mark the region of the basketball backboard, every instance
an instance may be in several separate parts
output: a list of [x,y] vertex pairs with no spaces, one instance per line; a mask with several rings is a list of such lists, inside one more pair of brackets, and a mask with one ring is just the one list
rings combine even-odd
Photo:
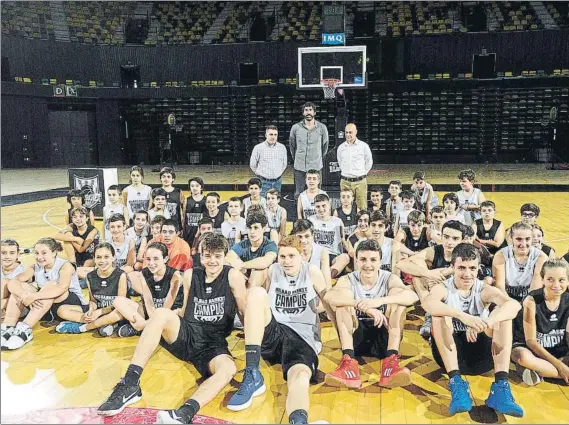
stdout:
[[339,79],[338,88],[367,88],[366,59],[366,46],[331,46],[329,47],[306,47],[298,49],[298,70],[297,87],[301,89],[323,88],[322,79]]

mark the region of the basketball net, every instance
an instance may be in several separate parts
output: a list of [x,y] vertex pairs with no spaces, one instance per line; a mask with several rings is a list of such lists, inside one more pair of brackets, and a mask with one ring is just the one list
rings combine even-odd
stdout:
[[337,79],[322,79],[321,82],[323,84],[322,88],[323,88],[324,97],[327,99],[333,99],[335,96],[335,92],[337,87],[341,80]]

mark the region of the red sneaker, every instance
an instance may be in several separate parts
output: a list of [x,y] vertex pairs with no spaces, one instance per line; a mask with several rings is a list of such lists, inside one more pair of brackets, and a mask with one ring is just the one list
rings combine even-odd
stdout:
[[393,354],[383,360],[381,377],[378,383],[381,387],[391,388],[410,385],[411,383],[411,373],[409,369],[405,367],[401,367],[399,364],[399,355]]
[[325,383],[330,386],[337,387],[342,387],[359,389],[361,386],[361,381],[358,362],[347,355],[344,355],[339,365],[335,371],[330,373],[327,373],[325,377]]

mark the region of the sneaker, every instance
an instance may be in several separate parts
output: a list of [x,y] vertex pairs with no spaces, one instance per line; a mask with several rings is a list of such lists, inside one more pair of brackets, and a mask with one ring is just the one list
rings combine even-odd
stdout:
[[140,295],[131,287],[129,287],[127,291],[127,294],[129,298],[131,297],[135,297]]
[[485,402],[487,406],[493,409],[498,413],[521,418],[524,414],[523,410],[515,401],[511,392],[510,386],[508,381],[503,380],[503,381],[492,383],[489,395]]
[[361,379],[359,369],[359,365],[357,361],[346,354],[344,354],[339,365],[334,372],[327,373],[325,376],[325,383],[330,386],[335,387],[341,387],[359,389],[361,386]]
[[240,411],[248,408],[252,403],[253,397],[263,394],[266,390],[263,377],[259,370],[248,366],[245,370],[243,380],[237,392],[232,395],[227,406],[228,409],[234,411]]
[[155,424],[192,424],[193,418],[186,417],[177,415],[176,410],[168,410],[164,411],[158,411]]
[[459,376],[454,376],[449,382],[448,386],[451,393],[451,401],[449,407],[449,413],[452,415],[462,412],[469,412],[472,408],[472,399],[469,393],[469,386],[468,382],[463,379]]
[[119,414],[127,406],[138,402],[142,397],[141,389],[139,385],[125,385],[123,378],[116,386],[111,394],[101,405],[96,412],[102,416],[113,416]]
[[380,387],[391,388],[405,386],[411,384],[411,373],[409,369],[405,367],[401,367],[399,364],[400,355],[393,354],[383,360],[382,365],[381,377],[378,383]]
[[82,333],[80,329],[80,328],[82,324],[77,322],[65,321],[56,326],[56,332],[66,334],[78,334]]
[[534,386],[538,384],[543,381],[543,379],[536,371],[529,369],[524,369],[522,373],[522,378],[523,382],[529,386]]
[[320,323],[326,323],[331,321],[329,317],[327,312],[325,311],[319,313],[319,317]]
[[29,342],[33,339],[33,335],[32,330],[28,325],[20,321],[16,326],[11,337],[6,341],[5,346],[8,350],[14,350],[20,348]]
[[430,339],[431,335],[432,321],[432,315],[427,313],[425,316],[425,321],[421,327],[419,331],[420,336],[424,339],[428,341]]
[[121,326],[116,334],[120,337],[129,337],[141,335],[142,331],[137,331],[130,323]]
[[240,316],[236,314],[234,319],[234,323],[233,328],[237,330],[244,330],[244,326],[241,321],[239,317]]
[[105,337],[110,337],[113,333],[117,326],[114,324],[108,324],[110,325],[106,325],[98,329],[98,332],[100,336]]
[[7,349],[6,344],[7,342],[14,333],[16,327],[12,326],[8,327],[3,325],[2,323],[1,334],[1,342],[0,349]]

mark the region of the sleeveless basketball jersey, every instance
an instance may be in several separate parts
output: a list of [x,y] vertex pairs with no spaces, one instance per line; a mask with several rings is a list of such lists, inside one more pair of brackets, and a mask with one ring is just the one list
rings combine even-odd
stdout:
[[156,216],[161,215],[166,219],[171,219],[169,211],[167,207],[165,207],[165,208],[162,213],[163,214],[159,214],[154,208],[149,210],[148,212],[150,221],[152,221]]
[[[468,296],[465,297],[459,293],[459,291],[455,285],[455,275],[443,282],[448,292],[447,299],[443,302],[448,306],[460,311],[467,313],[473,316],[487,318],[489,314],[487,307],[483,302],[481,298],[481,293],[484,283],[477,278]],[[453,327],[455,332],[464,332],[468,328],[460,320],[453,318]]]
[[421,234],[418,239],[414,239],[409,228],[402,229],[405,233],[406,236],[404,244],[410,250],[415,252],[423,250],[429,246],[429,242],[427,236],[427,228],[425,227],[421,230]]
[[515,259],[513,249],[510,245],[501,249],[505,260],[505,286],[507,294],[512,298],[521,302],[528,293],[533,277],[535,266],[541,251],[534,247],[530,247],[528,258],[524,264],[519,264]]
[[313,215],[310,219],[314,226],[314,242],[322,246],[332,255],[340,255],[342,252],[342,238],[341,233],[342,221],[337,217],[331,216],[329,220],[324,221]]
[[538,343],[546,349],[563,348],[567,351],[569,350],[566,333],[567,323],[569,319],[569,292],[565,291],[562,295],[558,308],[554,311],[549,310],[545,301],[544,288],[541,288],[528,293],[533,297],[535,301],[536,312],[535,316],[536,324],[536,335]]
[[420,208],[416,208],[424,212],[426,211],[426,204],[429,193],[432,193],[430,204],[431,209],[439,205],[439,200],[437,195],[433,189],[432,185],[426,182],[424,190],[421,193],[418,189],[413,190],[417,193],[419,200],[418,198],[420,204]]
[[541,251],[544,252],[549,258],[552,249],[553,248],[547,245],[543,244],[542,243]]
[[354,248],[357,242],[363,240],[368,238],[362,237],[363,238],[358,238],[358,237],[354,232],[348,239]]
[[95,299],[98,308],[102,308],[112,306],[115,299],[118,295],[119,281],[124,272],[118,268],[115,268],[110,276],[104,278],[99,276],[96,269],[88,274],[87,277],[92,294]]
[[[87,210],[87,224],[92,226],[93,224],[90,219],[89,217],[90,215],[91,209],[85,207]],[[67,211],[69,219],[69,223],[72,224],[72,212],[73,208],[69,208]]]
[[341,206],[336,209],[337,217],[341,219],[344,225],[345,237],[347,237],[353,233],[356,229],[357,225],[356,217],[357,207],[354,201],[351,206],[351,210],[349,214],[344,213]]
[[[302,215],[304,219],[308,219],[316,214],[314,199],[310,200],[308,196],[307,191],[303,191],[300,195],[298,200],[301,204]],[[319,189],[317,194],[326,194],[326,192],[320,189]]]
[[185,221],[184,238],[189,245],[192,245],[198,230],[198,221],[202,218],[204,214],[207,210],[205,201],[207,201],[205,197],[198,201],[194,200],[192,196],[191,196],[186,199],[186,214]]
[[[247,217],[247,213],[249,208],[252,204],[251,199],[252,198],[248,197],[243,200],[243,204],[244,208],[242,213],[244,217]],[[259,201],[258,205],[262,206],[266,211],[267,207],[267,203],[266,198],[260,197],[260,201]]]
[[408,228],[408,217],[409,215],[413,210],[406,211],[404,210],[399,213],[399,228],[402,229]]
[[322,253],[324,249],[323,247],[313,242],[312,245],[312,251],[309,263],[314,265],[320,269],[321,265]]
[[381,269],[386,271],[391,272],[392,266],[392,258],[393,240],[392,238],[384,237],[383,245],[382,243],[381,248],[382,253],[381,264]]
[[114,206],[106,205],[103,209],[104,227],[107,232],[109,232],[110,228],[110,222],[109,220],[112,215],[117,214],[125,215],[126,207],[122,204],[118,204]]
[[26,270],[26,266],[22,264],[20,264],[11,272],[5,275],[4,271],[1,271],[1,278],[2,280],[7,279],[13,279],[21,273]]
[[568,263],[569,263],[569,252],[565,254],[562,258]]
[[182,225],[181,208],[181,190],[178,188],[174,188],[172,192],[166,192],[166,204],[165,209],[168,209],[169,215],[170,213],[170,218],[176,220],[178,226],[178,230],[182,228],[181,223]]
[[119,268],[125,265],[127,261],[129,251],[129,247],[130,239],[125,235],[125,239],[123,243],[119,245],[119,244],[111,240],[109,242],[115,250],[115,267]]
[[[459,197],[459,202],[461,205],[467,202],[470,204],[474,204],[478,205],[478,198],[481,191],[477,188],[474,188],[472,193],[470,195],[466,195],[462,189],[455,194]],[[473,221],[481,218],[480,212],[469,211],[465,211],[461,209],[459,212],[464,218],[465,222],[464,225],[471,226]]]
[[223,236],[227,239],[229,247],[230,249],[235,243],[235,238],[237,234],[242,234],[247,232],[246,224],[246,220],[242,217],[238,217],[238,223],[231,223],[226,220],[221,225],[221,232]]
[[[431,236],[436,235],[434,236],[438,236],[440,239],[442,236],[442,231],[440,231],[436,229],[434,224],[432,222],[429,226],[429,228]],[[430,239],[429,242],[429,246],[432,247],[436,246],[437,244],[437,242],[432,239]]]
[[220,210],[219,210],[216,216],[212,217],[213,216],[210,216],[208,211],[204,212],[204,216],[207,217],[211,218],[213,221],[213,233],[216,234],[222,234],[222,224],[224,221],[224,213]]
[[[90,246],[82,253],[75,252],[77,266],[83,266],[85,261],[93,258],[94,249],[98,246],[100,240],[100,236],[98,230],[94,239]],[[87,229],[83,234],[79,234],[78,228],[72,223],[72,235],[81,237],[84,240],[86,240],[88,236],[95,228],[88,224]]]
[[448,268],[451,264],[451,260],[447,261],[444,256],[444,249],[443,245],[439,244],[434,246],[434,252],[433,261],[430,268],[431,270],[443,268]]
[[265,209],[268,221],[268,225],[270,229],[273,229],[280,233],[280,228],[283,216],[283,214],[284,208],[280,206],[277,206],[276,212],[274,213],[270,211],[268,207]]
[[389,209],[391,210],[391,214],[390,219],[393,223],[395,221],[395,217],[399,216],[400,213],[404,211],[404,206],[402,200],[398,203],[393,203],[392,199],[388,199],[386,202],[386,210]]
[[225,265],[216,279],[210,283],[206,283],[206,273],[204,267],[197,267],[193,269],[191,285],[186,308],[184,315],[184,320],[196,324],[203,325],[207,332],[213,334],[222,333],[223,337],[227,337],[231,332],[233,328],[234,320],[237,310],[236,302],[231,289],[228,276],[231,267]]
[[[378,278],[375,284],[372,288],[365,290],[361,282],[361,277],[359,271],[352,272],[347,275],[350,282],[353,296],[356,302],[365,299],[370,299],[388,296],[388,283],[391,273],[382,269],[379,272]],[[356,314],[359,320],[373,320],[373,319],[357,309]],[[378,309],[385,314],[387,305],[383,305]]]
[[[493,240],[500,225],[501,221],[493,219],[492,226],[487,230],[484,228],[483,219],[481,218],[475,221],[476,227],[476,235],[479,239],[484,240]],[[493,255],[500,249],[496,247],[486,246],[489,252]]]
[[129,217],[134,218],[134,214],[140,211],[147,211],[149,206],[149,201],[152,188],[147,185],[143,185],[137,189],[131,185],[126,187],[127,199],[126,203],[129,215]]
[[[34,263],[34,279],[38,288],[43,288],[47,282],[52,281],[59,282],[60,278],[59,275],[61,268],[69,261],[56,257],[53,267],[48,272],[44,267]],[[71,281],[69,287],[69,292],[77,295],[82,304],[86,304],[83,294],[81,290],[78,278],[76,271],[74,271],[71,277]]]
[[136,253],[137,255],[142,241],[142,240],[149,235],[149,229],[146,225],[140,235],[137,234],[134,228],[135,227],[131,227],[125,232],[125,236],[130,239],[134,240]]
[[[166,298],[170,290],[172,279],[177,270],[167,265],[165,274],[160,281],[156,281],[151,271],[147,268],[142,269],[142,274],[146,282],[151,293],[155,308],[163,307]],[[175,309],[183,306],[183,287],[182,282],[180,282],[178,294],[176,296],[171,309]]]
[[298,276],[287,276],[281,265],[276,262],[271,269],[271,284],[268,292],[272,314],[277,322],[288,327],[294,331],[318,354],[322,348],[320,332],[320,323],[317,310],[319,300],[311,281],[308,263],[303,262]]

